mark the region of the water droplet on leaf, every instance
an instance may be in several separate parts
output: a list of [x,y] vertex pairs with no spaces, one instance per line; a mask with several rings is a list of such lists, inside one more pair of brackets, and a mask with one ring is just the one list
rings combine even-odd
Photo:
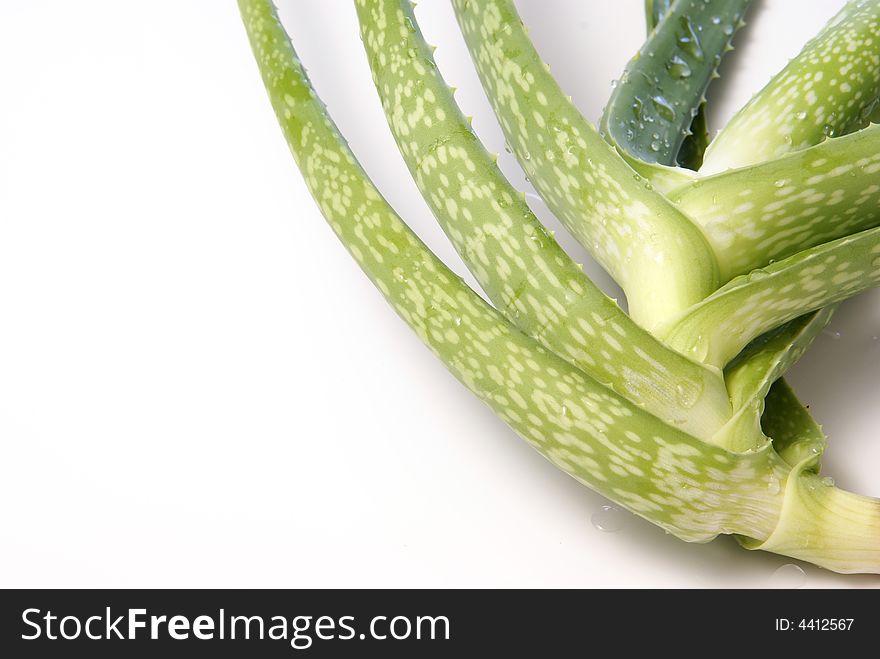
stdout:
[[676,387],[676,398],[679,405],[686,409],[690,409],[695,405],[699,392],[692,387],[686,387],[682,384],[678,384]]
[[681,79],[688,78],[692,73],[691,68],[685,60],[678,55],[674,55],[667,65],[667,69],[672,76]]

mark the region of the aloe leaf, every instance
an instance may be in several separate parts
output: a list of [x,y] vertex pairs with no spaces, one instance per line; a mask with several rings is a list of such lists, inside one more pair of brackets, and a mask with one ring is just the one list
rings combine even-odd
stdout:
[[[800,463],[804,457],[798,452],[793,460],[787,446],[799,440],[799,446],[817,446],[814,442],[816,424],[791,391],[785,396],[767,397],[772,385],[798,360],[831,318],[835,307],[827,307],[821,310],[796,319],[755,339],[726,367],[725,376],[734,413],[728,423],[712,438],[711,442],[740,452],[758,446],[765,437],[770,437],[777,452],[792,465]],[[796,440],[795,436],[798,428],[804,429],[804,436]],[[781,428],[786,432],[778,437],[774,431]],[[817,460],[821,450],[815,453]]]
[[679,165],[690,170],[697,170],[701,167],[704,153],[709,143],[709,130],[707,117],[705,109],[705,102],[703,102],[697,112],[679,150],[676,160]]
[[645,0],[645,8],[646,22],[649,35],[668,13],[671,7],[674,3],[674,0]]
[[712,295],[686,312],[661,333],[667,344],[705,363],[721,367],[727,364],[751,341],[762,334],[794,318],[845,299],[880,283],[880,228],[875,228],[809,249],[732,280]]
[[778,159],[700,179],[669,193],[669,197],[701,225],[717,256],[722,281],[820,244],[876,226],[880,223],[880,126],[874,125],[857,132],[788,154]]
[[766,409],[761,421],[764,432],[773,438],[774,449],[786,462],[793,465],[804,464],[805,469],[818,473],[820,458],[826,447],[827,440],[821,428],[798,400],[791,388],[784,380],[780,379],[773,383],[764,401]]
[[708,540],[720,533],[739,534],[751,545],[794,556],[804,555],[803,537],[809,539],[809,560],[837,571],[880,571],[880,501],[847,493],[832,487],[815,492],[811,481],[780,459],[767,442],[754,451],[735,453],[711,445],[666,424],[600,384],[516,329],[440,262],[393,211],[363,171],[315,93],[270,0],[238,0],[249,40],[283,133],[309,188],[333,230],[396,311],[459,379],[548,459],[584,484],[686,540]]
[[678,0],[651,33],[635,57],[629,62],[606,107],[602,124],[608,139],[628,154],[643,162],[671,166],[676,165],[678,154],[703,101],[723,55],[729,49],[734,31],[740,25],[750,0]]
[[797,318],[758,337],[737,355],[725,369],[725,378],[733,406],[738,407],[755,398],[763,399],[773,382],[780,377],[796,363],[822,330],[826,327],[831,318],[836,307],[830,306]]
[[[709,437],[723,425],[729,415],[727,391],[720,374],[669,349],[632,321],[614,301],[601,292],[556,242],[530,210],[521,193],[511,186],[472,130],[436,66],[431,50],[422,36],[409,0],[379,0],[356,3],[363,41],[386,116],[399,149],[422,194],[438,221],[492,302],[521,330],[600,381],[663,419],[699,437]],[[625,346],[640,346],[636,351],[625,351]]]
[[717,269],[713,252],[697,227],[641,178],[580,114],[568,97],[564,95],[533,47],[511,0],[453,0],[453,6],[476,68],[508,142],[528,176],[551,210],[624,289],[634,321],[650,330],[673,314],[704,298],[718,286]]
[[[705,102],[701,102],[698,108],[676,157],[677,164],[691,170],[697,170],[701,166],[704,151],[709,142],[708,127],[705,109]],[[669,12],[673,0],[645,0],[645,17],[648,35],[650,34]]]
[[[880,0],[851,0],[806,47],[734,116],[707,148],[701,173],[710,174],[774,159],[788,152],[813,145],[823,137],[841,134],[855,123],[864,122],[876,107],[880,88]],[[792,11],[798,10],[792,3]]]

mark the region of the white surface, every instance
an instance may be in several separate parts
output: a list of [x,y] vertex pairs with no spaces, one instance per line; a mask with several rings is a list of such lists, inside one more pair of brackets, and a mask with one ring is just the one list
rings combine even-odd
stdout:
[[[280,136],[231,1],[159,0],[148,2],[0,2],[0,502],[0,586],[741,586],[766,584],[785,559],[742,550],[730,539],[690,546],[629,515],[619,533],[600,533],[589,521],[605,502],[545,462],[454,380],[384,303],[323,223]],[[320,93],[369,172],[402,215],[458,272],[465,272],[421,201],[388,133],[361,48],[353,7],[344,0],[281,1],[284,17]],[[880,357],[880,298],[870,293],[844,306],[831,326],[843,338],[822,337],[791,378],[831,435],[827,469],[845,487],[879,496],[876,379]],[[540,50],[588,117],[597,119],[611,84],[643,37],[640,0],[613,3],[523,0],[518,4]],[[764,2],[755,8],[714,118],[726,118],[831,16],[840,1]],[[460,87],[458,98],[517,186],[525,185],[480,90],[447,1],[423,0],[416,11],[449,83]],[[876,578],[839,577],[805,565],[807,586],[876,586]]]

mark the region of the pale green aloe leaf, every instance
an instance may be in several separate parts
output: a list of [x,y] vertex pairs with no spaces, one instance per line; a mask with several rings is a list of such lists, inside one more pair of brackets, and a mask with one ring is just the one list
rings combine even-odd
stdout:
[[[308,186],[333,230],[392,306],[457,377],[548,459],[588,486],[686,540],[707,540],[722,532],[740,534],[751,543],[788,555],[803,555],[802,537],[810,539],[810,561],[840,571],[880,571],[880,502],[831,488],[817,493],[792,481],[803,479],[767,445],[740,455],[708,444],[663,422],[601,385],[517,330],[438,260],[393,211],[363,171],[315,93],[270,0],[238,0],[253,52],[283,133]],[[808,515],[818,508],[830,514]]]
[[822,330],[827,326],[835,309],[834,305],[797,318],[762,335],[753,341],[732,360],[725,370],[725,380],[728,386],[732,404],[738,407],[755,398],[763,399],[773,382],[780,377],[796,363]]
[[762,334],[794,318],[850,297],[880,283],[880,228],[875,228],[812,248],[732,280],[709,297],[686,312],[660,333],[667,344],[705,363],[724,367],[751,341]]
[[645,163],[675,166],[682,144],[691,132],[690,127],[705,99],[705,95],[724,53],[729,50],[733,35],[749,5],[749,0],[679,0],[672,5],[627,67],[613,91],[603,116],[602,125],[606,138],[627,154]]
[[809,248],[880,224],[880,125],[873,125],[860,131],[791,153],[775,160],[699,179],[669,193],[669,198],[701,225],[717,256],[723,281]]
[[638,175],[581,115],[568,97],[564,95],[533,47],[511,0],[452,0],[455,11],[476,68],[512,151],[547,205],[626,292],[631,316],[641,325],[651,330],[673,314],[704,298],[718,286],[717,267],[712,251],[698,228]]
[[[731,421],[710,441],[733,450],[742,451],[760,445],[765,434],[772,439],[774,447],[791,465],[799,464],[803,457],[799,454],[792,461],[787,447],[795,441],[794,434],[799,427],[804,430],[803,442],[812,443],[816,426],[806,409],[800,404],[786,385],[779,385],[788,391],[788,395],[767,396],[771,387],[803,354],[821,330],[826,327],[834,311],[834,307],[827,307],[821,310],[796,319],[755,339],[725,368],[725,377],[734,411]],[[778,437],[774,431],[781,428],[786,431]]]
[[[880,0],[850,0],[828,25],[722,129],[707,149],[701,173],[710,174],[774,159],[788,152],[813,145],[824,136],[836,135],[864,122],[876,107],[880,88]],[[791,12],[798,11],[796,3],[791,3]]]
[[826,447],[827,439],[821,428],[796,397],[792,389],[784,380],[780,379],[773,383],[764,400],[766,408],[761,420],[763,430],[768,436],[772,436],[775,450],[788,463],[794,465],[803,464],[805,469],[818,473],[820,458]]
[[556,242],[530,210],[523,197],[509,183],[471,129],[436,66],[430,47],[424,42],[409,0],[360,0],[356,3],[364,45],[387,119],[398,146],[422,194],[444,230],[492,302],[521,330],[598,380],[663,419],[701,438],[711,437],[726,421],[730,412],[726,387],[719,371],[695,362],[668,348],[632,321],[614,301],[601,292]]

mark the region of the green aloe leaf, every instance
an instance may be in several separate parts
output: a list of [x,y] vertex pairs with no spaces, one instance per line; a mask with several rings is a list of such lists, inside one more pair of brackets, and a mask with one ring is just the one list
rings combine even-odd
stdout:
[[668,13],[675,0],[645,0],[645,9],[646,21],[649,35],[652,30],[657,26]]
[[687,311],[661,333],[668,344],[700,361],[720,367],[725,366],[753,339],[799,316],[848,298],[880,283],[880,228],[875,228],[812,248],[732,280],[708,298]]
[[[791,388],[785,381],[780,379],[772,385],[765,399],[766,410],[761,420],[762,426],[766,434],[773,437],[774,448],[782,458],[792,465],[803,464],[805,469],[818,473],[820,456],[825,450],[827,440],[821,428],[798,400]],[[786,413],[770,413],[771,410],[786,410]]]
[[[755,339],[725,368],[725,377],[734,413],[726,426],[713,437],[712,442],[735,450],[746,450],[761,443],[763,437],[770,437],[777,452],[792,465],[800,463],[804,457],[799,452],[793,460],[787,447],[796,441],[802,442],[799,446],[819,447],[815,453],[816,459],[824,448],[824,435],[821,447],[814,442],[816,425],[805,408],[798,402],[790,388],[779,379],[803,354],[821,330],[826,327],[834,311],[834,307],[827,307],[821,310],[796,319]],[[787,395],[767,396],[775,382],[780,383],[778,388],[786,391]],[[804,429],[804,436],[798,439],[795,434],[798,428]],[[776,429],[785,429],[785,434],[777,436]]]
[[857,132],[788,154],[775,160],[699,179],[669,193],[669,198],[699,223],[717,255],[722,281],[814,246],[879,225],[880,223],[880,126],[874,125]]
[[641,162],[672,166],[677,164],[678,155],[701,105],[723,55],[729,49],[733,34],[740,24],[750,0],[679,0],[672,4],[639,51],[627,66],[606,107],[602,123],[604,131],[610,141]]
[[633,320],[650,330],[673,314],[704,298],[718,286],[717,263],[700,230],[635,172],[583,117],[559,87],[533,47],[511,0],[453,0],[453,7],[482,82],[511,149],[550,209],[624,289]]
[[[850,0],[825,28],[722,129],[707,149],[701,173],[710,174],[774,159],[788,152],[813,145],[824,136],[838,135],[865,122],[877,106],[880,85],[880,0]],[[791,3],[791,11],[797,11],[796,3]]]

